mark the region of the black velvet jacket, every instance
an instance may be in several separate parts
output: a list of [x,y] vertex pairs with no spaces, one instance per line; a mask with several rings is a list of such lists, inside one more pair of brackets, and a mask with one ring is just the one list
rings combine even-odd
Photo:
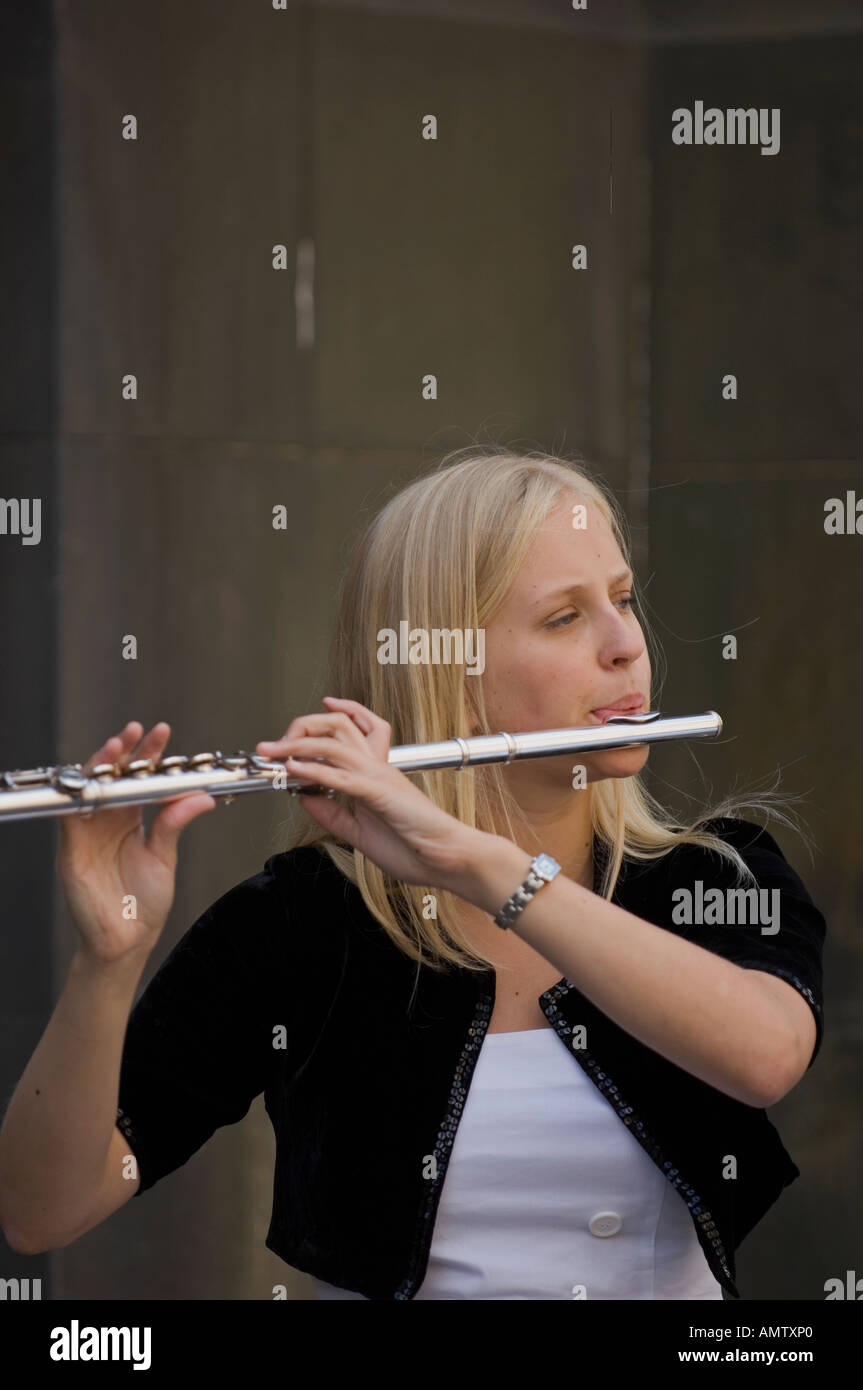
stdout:
[[[293,1267],[376,1300],[411,1300],[424,1279],[436,1212],[459,1119],[494,1003],[495,972],[420,969],[397,949],[323,851],[307,846],[269,858],[261,871],[230,890],[200,916],[167,957],[132,1010],[122,1058],[117,1122],[138,1159],[139,1196],[189,1158],[220,1126],[238,1122],[261,1091],[276,1137],[274,1196],[267,1246]],[[564,979],[539,998],[540,1007],[570,1053],[687,1204],[710,1269],[735,1298],[735,1249],[799,1172],[766,1113],[722,1094],[631,1037]],[[638,915],[744,967],[767,971],[789,981],[810,1004],[818,1027],[813,1062],[821,1045],[823,917],[770,834],[746,820],[721,820],[710,826],[739,848],[761,887],[780,889],[781,927],[774,935],[750,925],[673,925],[675,888],[735,886],[734,868],[717,855],[683,844],[656,862],[625,859],[613,900]],[[568,1041],[576,1025],[586,1025],[587,1049],[573,1052]],[[437,1177],[427,1178],[429,1154],[436,1155]],[[737,1177],[728,1178],[727,1155],[737,1159]]]

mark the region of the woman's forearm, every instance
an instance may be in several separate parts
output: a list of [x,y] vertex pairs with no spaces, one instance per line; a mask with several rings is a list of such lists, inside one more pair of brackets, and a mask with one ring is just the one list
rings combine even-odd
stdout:
[[[631,913],[560,874],[542,887],[515,919],[512,929],[620,1027],[668,1060],[733,1098],[759,1108],[773,1103],[782,1094],[797,1057],[797,1041],[787,1018],[760,983],[757,972],[750,971]],[[532,856],[503,837],[477,832],[465,870],[453,892],[493,916],[525,878]]]
[[8,1237],[40,1238],[70,1232],[84,1219],[100,1188],[115,1124],[122,1050],[130,1011],[145,962],[142,956],[107,967],[95,965],[77,953],[72,961],[66,983],[45,1030],[15,1090],[0,1128],[0,1222]]

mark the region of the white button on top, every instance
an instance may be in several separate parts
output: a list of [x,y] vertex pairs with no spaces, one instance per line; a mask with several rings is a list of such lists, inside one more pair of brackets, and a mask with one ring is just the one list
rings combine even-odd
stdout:
[[615,1211],[602,1211],[593,1215],[589,1222],[589,1228],[592,1234],[598,1237],[609,1237],[615,1235],[622,1227],[622,1217]]

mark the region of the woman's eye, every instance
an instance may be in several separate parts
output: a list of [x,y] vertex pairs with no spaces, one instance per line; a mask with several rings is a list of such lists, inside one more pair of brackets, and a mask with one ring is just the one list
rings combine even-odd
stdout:
[[[546,624],[547,628],[552,629],[568,626],[573,620],[579,616],[578,613],[569,613],[561,617]],[[618,605],[623,605],[627,610],[632,611],[634,602],[634,595],[628,595],[616,601]]]

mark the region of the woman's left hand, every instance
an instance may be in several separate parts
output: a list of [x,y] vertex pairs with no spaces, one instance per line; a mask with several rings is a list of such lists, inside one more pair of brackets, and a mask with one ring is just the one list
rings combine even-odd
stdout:
[[[286,760],[287,775],[342,792],[355,799],[355,815],[333,799],[318,795],[298,798],[305,811],[335,837],[347,841],[396,880],[420,886],[440,887],[454,892],[468,873],[483,832],[465,825],[436,806],[406,775],[388,762],[391,726],[363,705],[352,700],[323,697],[329,712],[294,718],[281,740],[258,742],[257,753],[275,760]],[[327,763],[297,763],[292,758],[314,760],[323,755]]]

